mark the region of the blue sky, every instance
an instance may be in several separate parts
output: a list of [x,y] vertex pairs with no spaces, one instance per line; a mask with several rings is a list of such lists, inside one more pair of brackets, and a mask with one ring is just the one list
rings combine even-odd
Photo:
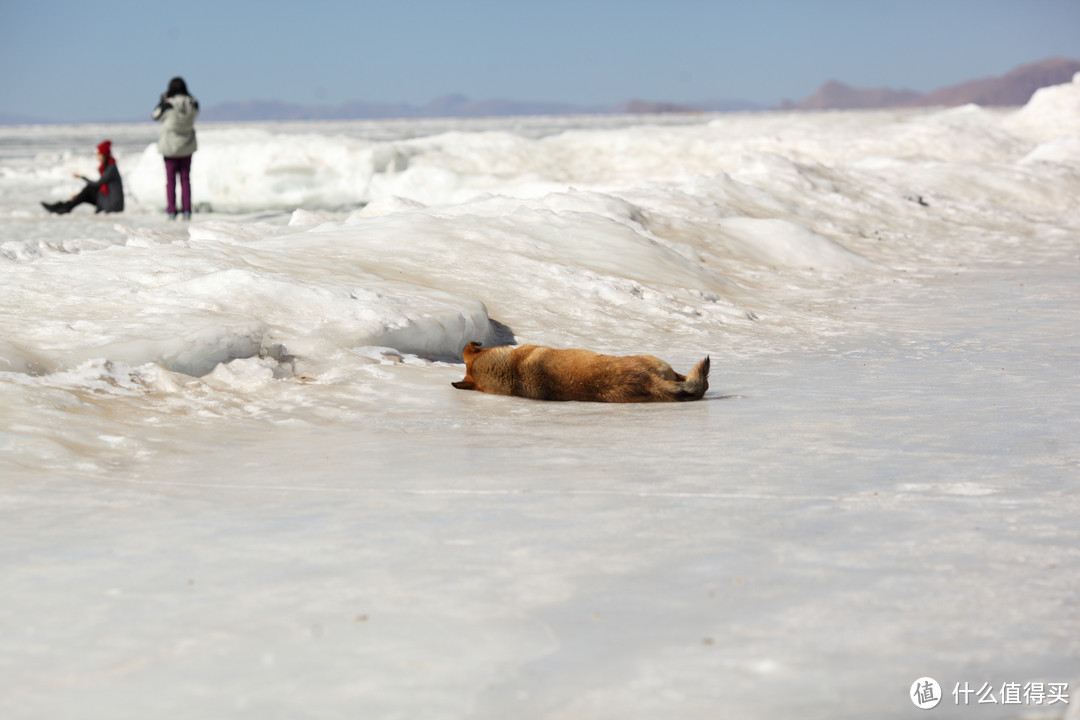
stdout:
[[0,115],[20,115],[65,122],[142,119],[149,113],[172,75],[182,75],[204,107],[223,102],[268,99],[312,105],[334,105],[351,100],[421,104],[451,92],[475,98],[606,104],[632,99],[683,102],[720,98],[772,104],[809,96],[827,79],[858,86],[927,91],[973,78],[1001,75],[1017,66],[1055,55],[1080,58],[1080,0],[529,0],[398,0],[329,2],[324,0],[107,0],[0,0]]

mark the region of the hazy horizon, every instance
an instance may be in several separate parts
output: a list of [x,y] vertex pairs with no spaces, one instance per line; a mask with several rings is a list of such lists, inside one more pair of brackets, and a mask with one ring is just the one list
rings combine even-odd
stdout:
[[778,0],[745,5],[736,3],[592,2],[584,5],[557,0],[540,8],[462,2],[450,8],[426,0],[379,7],[351,7],[318,0],[299,6],[281,2],[221,4],[192,0],[179,20],[163,7],[116,0],[108,12],[66,0],[56,3],[11,5],[0,31],[0,60],[19,71],[0,76],[0,116],[35,118],[54,123],[120,121],[146,118],[171,76],[182,75],[205,108],[228,102],[272,101],[309,106],[336,106],[350,102],[420,105],[457,93],[472,99],[605,106],[636,99],[685,104],[721,99],[772,107],[810,95],[825,81],[834,80],[856,87],[886,87],[924,92],[978,78],[999,76],[1019,66],[1051,57],[1080,55],[1080,4],[1056,0],[1024,2],[957,0],[944,4],[919,1],[866,4],[843,0],[807,4]]

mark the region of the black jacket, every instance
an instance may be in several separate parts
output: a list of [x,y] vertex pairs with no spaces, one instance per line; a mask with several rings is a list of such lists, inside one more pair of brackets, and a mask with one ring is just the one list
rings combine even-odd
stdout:
[[[98,212],[120,212],[124,210],[124,194],[122,180],[117,165],[113,162],[106,165],[99,180],[93,181],[88,178],[82,177],[87,183],[97,187],[96,204]],[[101,190],[108,187],[107,193]]]

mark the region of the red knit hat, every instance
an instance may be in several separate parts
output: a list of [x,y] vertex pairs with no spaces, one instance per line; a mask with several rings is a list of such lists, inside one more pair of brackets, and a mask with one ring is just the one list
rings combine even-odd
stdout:
[[106,140],[96,146],[98,153],[108,158],[111,154],[111,140]]

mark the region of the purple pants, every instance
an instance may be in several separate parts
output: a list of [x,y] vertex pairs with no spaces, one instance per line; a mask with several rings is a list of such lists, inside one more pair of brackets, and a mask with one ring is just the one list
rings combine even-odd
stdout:
[[175,194],[176,178],[178,173],[180,177],[181,189],[182,212],[191,214],[191,199],[190,178],[191,156],[185,157],[165,157],[167,212],[171,215],[175,215],[177,211]]

